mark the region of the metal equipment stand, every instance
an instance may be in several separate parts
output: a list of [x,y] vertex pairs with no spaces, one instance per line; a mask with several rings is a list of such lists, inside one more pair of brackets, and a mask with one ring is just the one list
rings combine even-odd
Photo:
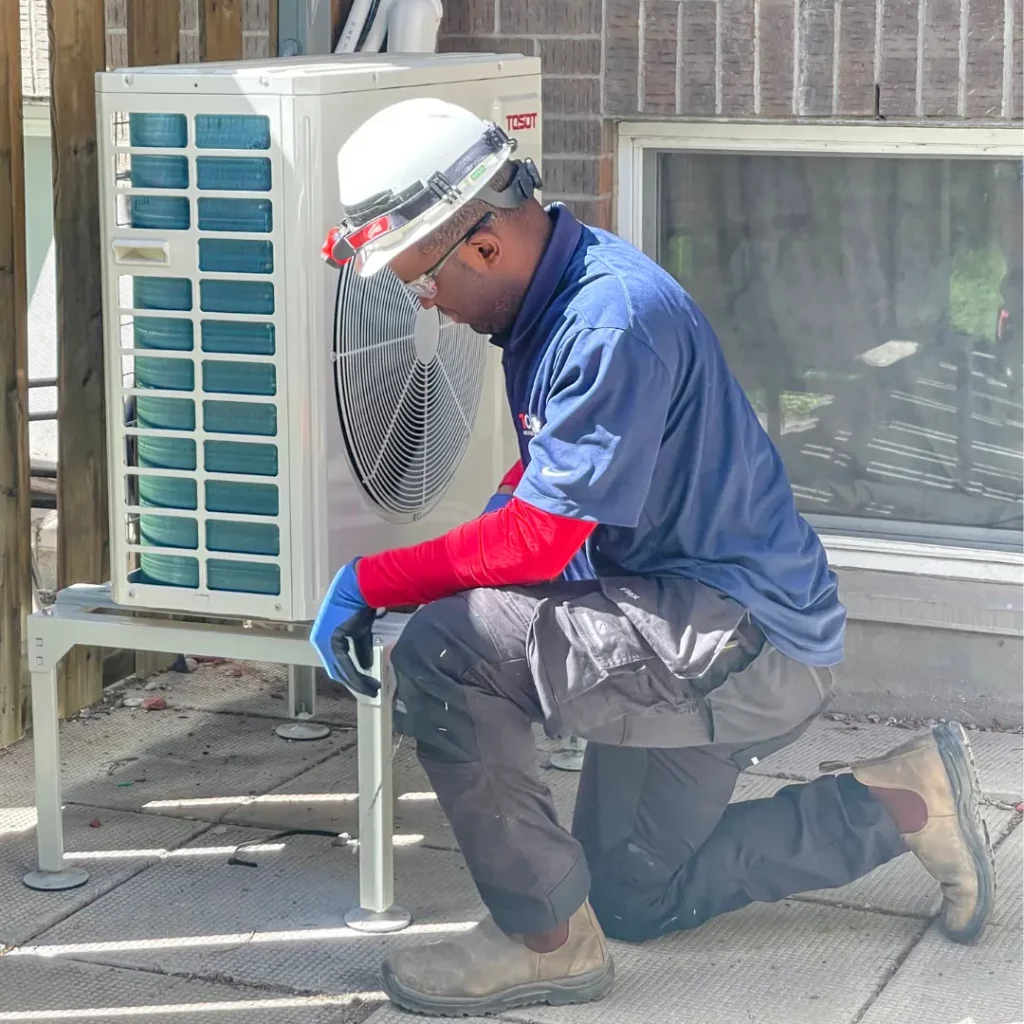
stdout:
[[[62,657],[76,645],[155,651],[184,651],[200,656],[271,662],[289,665],[289,710],[301,735],[289,736],[286,725],[277,731],[286,738],[318,738],[330,729],[309,721],[315,713],[315,667],[320,663],[304,632],[286,632],[270,624],[179,622],[140,612],[128,612],[112,602],[109,585],[79,584],[60,591],[51,610],[28,615],[29,664],[31,677],[37,816],[38,868],[24,876],[24,885],[41,891],[77,888],[88,880],[88,872],[64,862],[56,669]],[[389,615],[375,625],[373,675],[382,682],[378,698],[357,697],[360,906],[345,915],[347,925],[368,932],[400,931],[412,921],[409,912],[394,904],[392,754],[392,719],[393,675],[386,669],[387,651],[399,637],[406,618]]]
[[579,773],[582,769],[586,740],[575,736],[571,736],[567,745],[551,755],[549,760],[552,767],[560,770]]

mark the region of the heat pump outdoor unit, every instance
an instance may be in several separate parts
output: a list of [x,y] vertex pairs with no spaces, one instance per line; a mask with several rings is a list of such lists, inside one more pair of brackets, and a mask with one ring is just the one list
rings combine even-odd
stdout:
[[517,154],[541,163],[540,73],[537,59],[502,55],[405,55],[396,54],[127,69],[97,77],[107,385],[112,594],[118,604],[194,615],[301,622],[312,619],[335,570],[352,556],[425,540],[477,515],[517,453],[496,350],[482,337],[419,305],[388,270],[366,281],[322,263],[319,248],[339,213],[335,156],[348,135],[375,111],[406,98],[431,96],[461,104],[506,129],[520,143]]

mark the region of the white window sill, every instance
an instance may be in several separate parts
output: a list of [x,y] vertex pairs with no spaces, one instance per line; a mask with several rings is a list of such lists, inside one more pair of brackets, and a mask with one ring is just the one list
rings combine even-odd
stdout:
[[1017,551],[952,547],[934,544],[822,534],[821,538],[832,566],[836,568],[865,570],[946,579],[1006,584],[1024,586],[1024,553]]

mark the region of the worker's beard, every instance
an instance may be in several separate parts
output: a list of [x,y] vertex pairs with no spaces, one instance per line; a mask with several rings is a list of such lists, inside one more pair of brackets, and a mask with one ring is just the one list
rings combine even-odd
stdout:
[[517,288],[509,288],[492,292],[488,297],[481,296],[480,307],[466,316],[466,322],[477,333],[485,335],[497,335],[504,334],[512,328],[521,305],[523,297]]

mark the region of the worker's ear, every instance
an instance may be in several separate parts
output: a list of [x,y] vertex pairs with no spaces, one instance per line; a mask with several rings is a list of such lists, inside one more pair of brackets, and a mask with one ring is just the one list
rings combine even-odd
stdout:
[[466,256],[466,261],[476,269],[481,270],[494,268],[500,260],[502,252],[502,243],[497,234],[484,230],[479,230],[468,242],[469,251]]

